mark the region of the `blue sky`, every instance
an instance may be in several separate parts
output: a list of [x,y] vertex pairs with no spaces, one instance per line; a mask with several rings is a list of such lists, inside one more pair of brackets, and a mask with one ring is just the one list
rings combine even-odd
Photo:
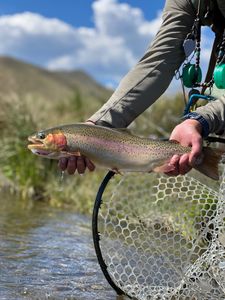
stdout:
[[[161,14],[165,0],[62,0],[0,0],[0,7],[0,54],[14,57],[40,66],[52,70],[68,70],[83,69],[104,85],[116,87],[121,79],[140,58],[158,30],[161,23]],[[203,56],[207,59],[210,44],[208,38]]]
[[[93,13],[91,5],[95,1],[91,0],[27,0],[1,0],[0,5],[0,14],[2,15],[20,13],[28,11],[41,14],[46,17],[53,18],[58,18],[74,26],[84,26],[93,27]],[[154,18],[157,10],[159,10],[163,8],[165,1],[163,0],[155,0],[151,1],[147,0],[119,0],[118,3],[126,3],[131,6],[140,8],[143,12],[146,19],[150,20]]]

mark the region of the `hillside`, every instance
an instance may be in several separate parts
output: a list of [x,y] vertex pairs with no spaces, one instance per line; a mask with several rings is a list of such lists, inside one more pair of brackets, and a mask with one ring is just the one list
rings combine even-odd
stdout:
[[[0,103],[4,102],[7,98],[11,101],[16,98],[24,102],[30,112],[36,121],[41,121],[42,124],[52,123],[43,121],[48,116],[49,121],[49,113],[53,112],[58,119],[57,112],[60,112],[60,117],[64,119],[62,112],[67,110],[70,111],[69,106],[72,105],[71,109],[81,109],[82,107],[86,107],[85,117],[91,114],[97,109],[108,99],[112,92],[99,84],[93,79],[82,71],[62,72],[54,72],[8,57],[0,57]],[[68,120],[68,116],[65,116],[65,121]]]

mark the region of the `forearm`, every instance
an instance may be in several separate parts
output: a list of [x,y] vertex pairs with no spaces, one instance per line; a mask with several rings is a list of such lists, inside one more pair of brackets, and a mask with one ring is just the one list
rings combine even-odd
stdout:
[[126,127],[139,115],[158,99],[166,89],[170,83],[174,75],[175,70],[179,68],[184,59],[183,42],[186,36],[190,32],[194,18],[194,12],[192,7],[188,0],[167,0],[163,15],[163,23],[157,35],[152,44],[147,50],[144,56],[138,63],[124,78],[112,96],[102,108],[89,119],[98,124],[107,124],[116,127]]
[[225,95],[223,95],[223,96],[216,100],[211,102],[204,106],[197,108],[196,113],[197,113],[203,117],[207,122],[209,126],[209,133],[220,133],[224,131],[225,127]]

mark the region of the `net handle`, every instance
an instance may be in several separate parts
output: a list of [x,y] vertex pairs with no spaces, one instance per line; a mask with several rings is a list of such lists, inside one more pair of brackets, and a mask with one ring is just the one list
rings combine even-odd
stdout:
[[98,217],[99,209],[101,208],[102,200],[102,196],[110,180],[115,174],[113,171],[109,171],[106,175],[101,184],[97,193],[94,205],[92,217],[92,234],[94,245],[95,250],[98,261],[99,264],[104,275],[106,279],[110,285],[116,292],[119,295],[125,295],[129,297],[130,299],[130,297],[123,292],[114,282],[111,278],[107,270],[107,266],[104,261],[101,251],[100,244],[100,236],[98,228]]

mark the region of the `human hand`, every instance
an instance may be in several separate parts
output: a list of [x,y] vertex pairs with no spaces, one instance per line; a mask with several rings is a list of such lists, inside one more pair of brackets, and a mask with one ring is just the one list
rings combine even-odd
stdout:
[[[87,157],[83,156],[73,156],[69,158],[61,158],[59,161],[58,165],[61,170],[62,171],[63,171],[67,170],[68,174],[72,175],[73,174],[77,171],[80,175],[84,174],[86,169],[87,169],[92,172],[93,171],[95,170],[95,166]],[[87,121],[86,124],[94,125],[94,123]]]
[[175,127],[170,136],[170,140],[174,140],[179,142],[183,146],[187,146],[192,147],[190,152],[182,155],[181,156],[175,155],[170,159],[169,165],[173,166],[174,170],[166,173],[167,175],[172,176],[183,175],[190,171],[192,167],[193,167],[201,162],[202,158],[201,156],[203,139],[201,135],[202,129],[202,125],[196,120],[191,119],[187,119],[180,124]]

